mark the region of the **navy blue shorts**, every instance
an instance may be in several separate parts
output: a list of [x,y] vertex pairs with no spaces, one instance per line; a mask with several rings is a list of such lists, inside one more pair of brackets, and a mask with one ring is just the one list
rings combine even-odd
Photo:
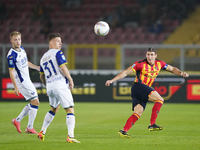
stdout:
[[144,84],[135,82],[134,83],[132,86],[131,91],[131,96],[133,100],[132,101],[132,109],[134,112],[134,107],[138,104],[142,105],[144,110],[145,110],[146,104],[147,103],[149,98],[149,94],[153,91],[154,91],[154,89]]

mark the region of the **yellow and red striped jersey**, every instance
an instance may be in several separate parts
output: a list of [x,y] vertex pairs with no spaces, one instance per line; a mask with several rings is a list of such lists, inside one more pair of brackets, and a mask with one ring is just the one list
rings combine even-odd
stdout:
[[168,63],[167,65],[164,61],[158,60],[156,58],[154,65],[150,65],[147,60],[148,59],[144,59],[139,61],[138,61],[131,65],[132,68],[134,72],[136,72],[135,82],[142,83],[150,87],[152,85],[154,81],[161,69],[166,70],[168,70]]

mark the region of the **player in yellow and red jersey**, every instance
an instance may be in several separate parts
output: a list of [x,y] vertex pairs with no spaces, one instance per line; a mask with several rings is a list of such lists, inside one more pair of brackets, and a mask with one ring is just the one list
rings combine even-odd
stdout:
[[136,77],[135,82],[142,83],[150,87],[153,83],[158,74],[161,69],[167,70],[168,66],[165,62],[159,60],[155,60],[154,63],[155,64],[150,65],[152,64],[148,63],[147,59],[143,59],[145,60],[138,61],[136,62],[131,66],[134,72],[136,72]]
[[150,121],[150,125],[148,127],[149,131],[156,131],[163,130],[163,127],[161,127],[155,124],[156,120],[156,119],[164,101],[164,100],[157,91],[154,90],[151,86],[161,69],[168,71],[176,75],[179,75],[183,77],[189,77],[189,75],[185,72],[180,71],[178,68],[172,66],[167,64],[163,61],[155,59],[157,58],[156,49],[155,49],[151,47],[147,49],[146,55],[146,59],[141,60],[136,62],[128,68],[117,75],[117,76],[110,80],[107,80],[105,84],[106,86],[110,86],[113,82],[121,79],[134,72],[136,73],[136,77],[131,89],[132,105],[133,114],[129,117],[123,129],[118,132],[118,133],[121,137],[125,137],[129,138],[131,137],[127,132],[134,124],[140,117],[145,109],[146,105],[147,102],[150,101],[154,102],[154,107],[153,105],[152,112]]

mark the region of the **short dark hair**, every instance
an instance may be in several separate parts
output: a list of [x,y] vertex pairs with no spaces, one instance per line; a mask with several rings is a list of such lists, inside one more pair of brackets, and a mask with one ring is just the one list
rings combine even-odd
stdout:
[[49,42],[53,39],[57,37],[61,37],[62,36],[58,33],[54,33],[50,34],[48,38],[48,42]]
[[152,47],[151,47],[147,49],[147,52],[155,52],[156,55],[156,49]]

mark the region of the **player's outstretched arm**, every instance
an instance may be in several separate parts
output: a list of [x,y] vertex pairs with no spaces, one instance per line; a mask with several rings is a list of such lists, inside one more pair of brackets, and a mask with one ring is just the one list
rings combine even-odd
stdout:
[[35,65],[32,63],[28,61],[28,67],[32,69],[34,69],[40,71],[40,66]]
[[180,71],[178,68],[174,67],[169,65],[168,70],[169,71],[176,75],[179,75],[183,77],[189,77],[189,74],[185,72]]
[[133,73],[133,71],[132,67],[130,67],[128,68],[117,75],[117,76],[110,80],[107,80],[105,84],[106,86],[110,86],[110,84],[111,84],[115,81],[119,80],[125,77],[129,74]]

